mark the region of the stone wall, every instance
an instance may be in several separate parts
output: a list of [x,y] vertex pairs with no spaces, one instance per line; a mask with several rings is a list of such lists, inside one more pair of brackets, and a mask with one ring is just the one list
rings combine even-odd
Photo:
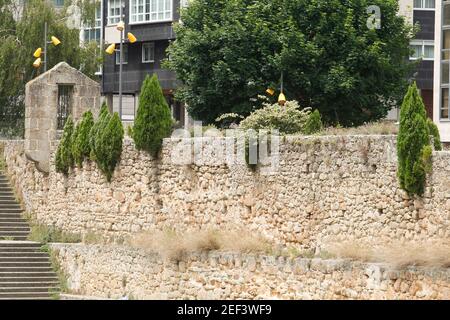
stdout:
[[101,246],[90,246],[75,244],[51,244],[52,250],[68,280],[68,287],[72,293],[116,299],[127,296],[133,299],[450,299],[450,269],[434,269],[410,268],[399,270],[386,265],[357,263],[344,260],[328,260],[249,255],[215,252],[192,254],[179,261],[163,261],[158,254],[123,247]]
[[[39,222],[60,227],[70,232],[84,232],[91,231],[113,236],[121,236],[145,230],[172,228],[183,230],[206,228],[232,228],[245,226],[248,232],[264,236],[279,244],[318,249],[325,243],[332,241],[355,240],[371,243],[390,242],[395,239],[413,241],[450,238],[450,152],[435,152],[433,156],[433,171],[429,176],[425,196],[421,199],[410,199],[398,186],[396,172],[396,136],[334,136],[329,137],[289,137],[281,142],[279,153],[280,159],[279,170],[276,174],[266,175],[250,170],[245,164],[234,166],[208,164],[174,165],[170,157],[180,140],[165,139],[161,160],[151,159],[146,153],[136,151],[131,140],[125,140],[122,158],[111,183],[107,183],[94,164],[86,162],[82,169],[74,169],[67,178],[55,172],[53,161],[48,175],[38,172],[23,155],[23,141],[5,142],[5,154],[9,174],[24,202],[26,208]],[[203,138],[203,151],[213,157],[211,138]]]

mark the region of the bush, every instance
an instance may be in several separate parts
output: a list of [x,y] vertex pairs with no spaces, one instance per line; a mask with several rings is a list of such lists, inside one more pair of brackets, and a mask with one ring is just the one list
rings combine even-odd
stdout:
[[305,124],[304,128],[303,133],[309,135],[317,133],[323,130],[323,126],[321,116],[319,110],[316,109],[314,112],[312,112]]
[[400,125],[397,144],[398,144],[398,174],[401,187],[411,195],[415,194],[418,195],[423,195],[426,176],[426,171],[424,159],[429,152],[429,148],[430,142],[425,107],[418,91],[416,84],[414,82],[410,87],[405,97],[401,108],[400,119]]
[[86,111],[83,115],[81,122],[79,122],[76,128],[73,138],[72,151],[75,163],[80,167],[82,167],[82,163],[85,158],[89,157],[91,148],[89,139],[90,137],[90,132],[94,123],[93,115],[91,111]]
[[265,129],[269,130],[274,129],[278,129],[281,134],[294,134],[303,132],[306,123],[310,115],[310,109],[308,108],[301,110],[297,101],[287,101],[283,107],[277,104],[263,103],[263,108],[257,110],[252,113],[240,123],[240,127],[245,130],[253,129],[258,130]]
[[63,173],[67,175],[71,167],[73,167],[72,142],[74,127],[74,125],[71,117],[69,116],[64,127],[63,135],[58,147],[55,161],[56,171]]
[[137,113],[133,130],[133,139],[138,150],[144,150],[150,153],[151,155],[156,156],[162,145],[163,138],[164,138],[170,135],[173,122],[170,110],[164,97],[163,93],[156,75],[152,75],[151,79],[148,75],[142,85]]
[[96,142],[98,139],[99,132],[106,126],[110,119],[111,115],[107,106],[106,103],[103,103],[98,119],[92,127],[90,131],[90,136],[89,140],[90,148],[90,154],[91,160],[95,161],[96,159],[97,154],[96,147]]
[[124,135],[124,131],[122,123],[119,117],[118,113],[114,113],[113,117],[109,116],[109,120],[105,127],[99,127],[97,134],[95,144],[96,151],[95,152],[96,162],[101,171],[105,174],[108,182],[110,182],[117,163],[119,162],[122,151],[122,146]]
[[437,126],[432,120],[428,118],[427,120],[427,124],[429,129],[430,135],[434,136],[433,137],[434,143],[434,149],[437,151],[441,151],[442,149],[442,145],[439,130]]

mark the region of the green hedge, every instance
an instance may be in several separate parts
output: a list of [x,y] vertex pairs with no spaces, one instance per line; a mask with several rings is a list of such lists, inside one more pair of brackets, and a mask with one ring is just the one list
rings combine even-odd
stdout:
[[316,109],[314,112],[312,112],[305,124],[303,129],[303,133],[307,135],[311,135],[319,132],[323,130],[323,125],[321,117],[319,110]]
[[427,124],[431,135],[433,136],[434,144],[434,149],[437,151],[441,151],[442,149],[442,145],[439,130],[437,126],[432,120],[428,118],[427,120]]

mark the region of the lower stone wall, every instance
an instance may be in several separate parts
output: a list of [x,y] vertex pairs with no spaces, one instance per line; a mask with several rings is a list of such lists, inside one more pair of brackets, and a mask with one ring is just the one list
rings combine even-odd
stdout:
[[400,270],[381,264],[368,264],[339,260],[306,259],[302,258],[291,259],[283,257],[252,255],[218,252],[207,252],[189,255],[178,261],[164,261],[158,254],[124,247],[75,244],[51,244],[51,249],[68,279],[68,286],[72,293],[83,295],[118,299],[126,296],[131,299],[450,299],[450,269],[437,269],[409,268]]

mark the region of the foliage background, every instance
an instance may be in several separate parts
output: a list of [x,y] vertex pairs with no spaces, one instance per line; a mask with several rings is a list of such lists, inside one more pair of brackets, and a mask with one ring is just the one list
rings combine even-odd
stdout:
[[[236,113],[247,117],[254,109],[252,100],[268,88],[280,89],[280,74],[284,71],[285,91],[288,100],[297,100],[302,108],[318,109],[326,123],[353,126],[383,118],[394,105],[400,104],[407,87],[407,80],[413,66],[408,60],[410,52],[409,43],[415,28],[406,24],[404,17],[398,15],[398,0],[195,0],[182,13],[182,22],[176,26],[177,39],[169,47],[170,58],[165,65],[176,72],[183,85],[177,92],[178,99],[187,102],[190,114],[197,119],[211,124],[221,113]],[[378,5],[382,11],[381,28],[372,30],[367,27],[369,5]]]
[[[66,24],[67,13],[65,9],[56,11],[50,1],[36,0],[26,0],[21,19],[15,20],[14,18],[20,11],[12,0],[0,0],[0,136],[22,136],[24,124],[24,92],[25,84],[37,76],[43,69],[37,70],[33,68],[32,64],[34,60],[33,53],[39,47],[43,48],[44,34],[44,21],[48,21],[48,38],[53,35],[60,39],[62,43],[56,47],[48,45],[48,70],[59,62],[64,61],[96,80],[98,80],[95,74],[102,60],[101,53],[96,43],[88,43],[84,46],[80,46],[79,29],[69,29]],[[82,18],[88,25],[93,20],[89,18],[95,11],[89,10],[82,10]]]

